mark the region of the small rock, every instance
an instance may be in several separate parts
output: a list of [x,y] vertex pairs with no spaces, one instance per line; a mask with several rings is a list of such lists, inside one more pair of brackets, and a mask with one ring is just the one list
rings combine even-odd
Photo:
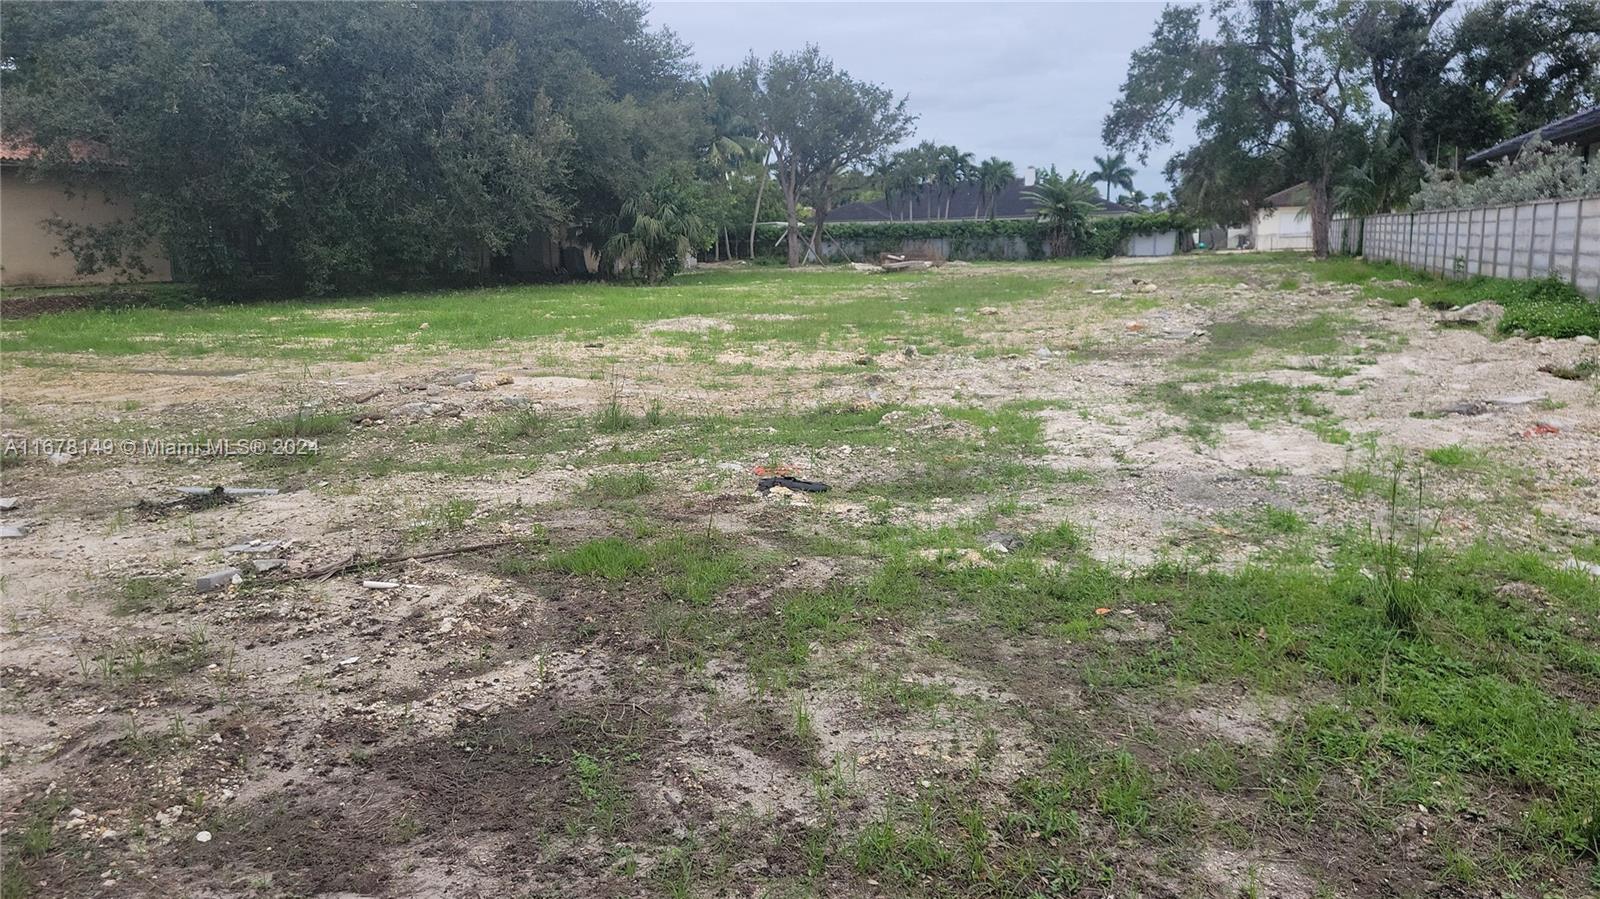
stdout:
[[989,306],[984,306],[977,309],[977,314],[984,316],[996,316],[1000,313],[997,307]]
[[1565,570],[1586,572],[1592,576],[1600,578],[1600,564],[1574,558],[1568,560],[1562,564],[1561,568]]
[[1003,547],[1003,551],[1008,552],[1017,551],[1024,543],[1023,538],[1013,533],[997,531],[991,531],[980,536],[979,540],[989,545],[999,544]]
[[250,563],[256,574],[265,574],[282,567],[287,564],[287,560],[279,558],[272,558],[268,559],[252,559]]
[[213,835],[208,831],[203,830],[196,833],[195,837],[195,841],[201,843],[206,843],[210,841]]
[[0,511],[11,511],[17,509],[19,505],[19,500],[14,497],[0,497]]
[[275,541],[266,542],[258,541],[251,541],[246,543],[234,544],[223,549],[224,554],[245,554],[249,555],[266,554],[275,552],[282,546],[281,542]]
[[915,345],[907,345],[900,350],[903,357],[910,358],[914,358],[919,355],[919,351]]
[[196,585],[197,592],[202,593],[214,592],[225,588],[242,580],[242,572],[236,567],[226,567],[197,578]]
[[27,532],[26,528],[21,526],[4,525],[0,527],[0,539],[12,539],[24,537]]
[[1573,338],[1574,342],[1580,345],[1593,345],[1599,342],[1596,337],[1587,334],[1583,335],[1579,335]]
[[1449,325],[1473,326],[1496,323],[1504,313],[1504,308],[1498,304],[1490,301],[1482,301],[1441,313],[1439,317],[1439,323]]
[[1489,399],[1490,403],[1497,406],[1508,407],[1525,406],[1545,399],[1545,395],[1511,395]]
[[853,360],[855,365],[867,366],[872,365],[874,361],[873,357],[869,355],[862,355],[857,357]]
[[1040,347],[1033,352],[1035,356],[1041,359],[1050,359],[1054,355],[1048,347]]

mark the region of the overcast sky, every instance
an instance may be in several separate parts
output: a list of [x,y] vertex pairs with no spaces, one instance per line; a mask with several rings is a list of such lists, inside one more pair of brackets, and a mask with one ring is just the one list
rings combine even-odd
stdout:
[[[1132,51],[1147,41],[1163,4],[1152,2],[1051,3],[819,2],[655,2],[651,21],[670,28],[691,45],[703,69],[736,64],[752,50],[760,56],[813,43],[855,77],[880,83],[910,97],[910,109],[918,115],[917,138],[955,145],[981,159],[994,155],[1013,161],[1018,168],[1055,164],[1062,170],[1092,168],[1092,156],[1105,152],[1100,141],[1101,123],[1117,95]],[[1135,176],[1136,187],[1149,194],[1168,189],[1160,171],[1172,153],[1192,143],[1192,130],[1174,129],[1174,146],[1157,150]]]

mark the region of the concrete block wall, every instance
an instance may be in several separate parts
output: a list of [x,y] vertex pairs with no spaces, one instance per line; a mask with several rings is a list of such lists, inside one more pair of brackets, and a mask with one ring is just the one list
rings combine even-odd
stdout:
[[1359,249],[1368,260],[1384,260],[1444,277],[1470,277],[1479,275],[1513,279],[1543,278],[1550,274],[1572,283],[1588,296],[1600,298],[1600,196],[1554,200],[1544,200],[1498,206],[1334,218],[1330,239],[1335,252],[1354,253]]

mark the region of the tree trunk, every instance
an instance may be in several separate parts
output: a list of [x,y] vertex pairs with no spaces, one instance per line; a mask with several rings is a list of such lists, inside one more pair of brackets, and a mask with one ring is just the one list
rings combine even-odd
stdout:
[[788,226],[787,235],[787,263],[789,268],[797,268],[800,263],[800,241],[798,211],[798,186],[791,162],[790,170],[785,172],[781,179],[785,200]]
[[1330,243],[1330,231],[1332,212],[1330,197],[1331,173],[1324,172],[1310,183],[1311,190],[1310,205],[1312,248],[1315,259],[1325,259],[1329,257]]
[[755,205],[750,231],[750,239],[749,258],[753,261],[756,250],[756,230],[760,215],[762,197],[768,178],[768,167],[771,156],[771,151],[769,147],[764,157]]

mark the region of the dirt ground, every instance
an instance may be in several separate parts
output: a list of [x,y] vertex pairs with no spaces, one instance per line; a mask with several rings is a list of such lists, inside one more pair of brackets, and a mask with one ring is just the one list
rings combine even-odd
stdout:
[[[4,371],[5,497],[16,497],[3,550],[3,765],[8,888],[42,896],[494,896],[755,895],[1416,896],[1591,895],[1593,861],[1578,853],[1510,881],[1483,862],[1528,798],[1473,799],[1475,819],[1391,803],[1358,820],[1368,772],[1317,786],[1317,816],[1281,815],[1267,760],[1287,751],[1317,684],[1273,694],[1242,674],[1128,692],[1100,675],[1106,660],[1158,659],[1178,628],[1159,604],[1095,609],[1080,627],[999,629],[983,607],[919,598],[804,624],[802,614],[853,592],[988,568],[1070,526],[1082,545],[1040,560],[1041,578],[1089,559],[1129,575],[1163,565],[1229,573],[1298,553],[1328,563],[1338,534],[1394,524],[1385,486],[1395,458],[1421,465],[1436,541],[1449,548],[1485,541],[1578,564],[1600,545],[1600,411],[1596,381],[1552,376],[1597,356],[1591,341],[1503,338],[1319,279],[1309,262],[1242,259],[1064,267],[951,266],[924,276],[972,296],[938,323],[980,335],[965,346],[929,346],[919,317],[888,340],[736,341],[741,315],[663,318],[606,341],[518,338],[445,356],[403,351],[366,361],[280,361],[248,352],[13,360]],[[1067,737],[1089,755],[1083,804],[1059,831],[1030,813],[1042,771],[1063,771]],[[143,442],[234,435],[298,448],[304,459],[160,455]],[[919,815],[943,836],[986,826],[972,874],[952,844],[915,841]],[[990,304],[985,285],[1005,272],[1049,281],[1042,295]],[[759,465],[832,485],[821,494],[758,493]],[[1106,787],[1150,777],[1149,820],[1126,815]],[[195,579],[261,557],[284,564],[202,594]],[[274,487],[275,495],[182,501],[179,486]],[[1207,786],[1191,760],[1218,753],[1243,782]],[[1593,716],[1600,688],[1576,677],[1566,698]],[[1028,467],[1010,479],[1003,439],[1013,426]],[[816,409],[867,424],[816,436]],[[372,560],[500,541],[486,549],[407,561]],[[34,437],[78,438],[71,455],[48,457]],[[1454,852],[1479,858],[1478,878],[1453,876]],[[981,460],[955,484],[957,448]],[[488,442],[527,439],[528,449],[495,455]],[[322,579],[311,574],[355,555],[360,564]],[[300,414],[316,428],[261,428]],[[554,420],[583,428],[527,437]]]

